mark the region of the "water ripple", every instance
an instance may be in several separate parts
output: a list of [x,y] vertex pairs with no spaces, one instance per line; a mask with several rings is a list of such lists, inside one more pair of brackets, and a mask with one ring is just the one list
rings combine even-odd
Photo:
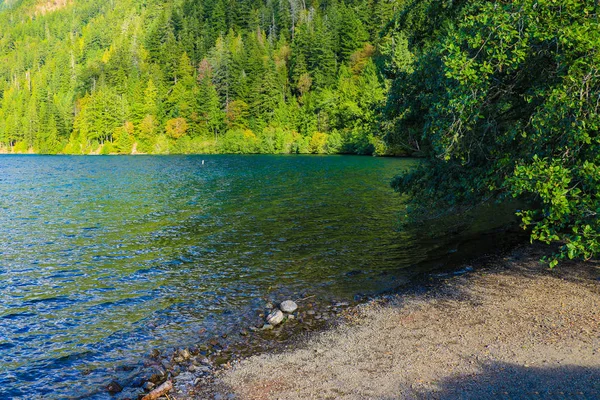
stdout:
[[278,289],[296,294],[307,289],[331,296],[343,297],[396,284],[392,276],[405,277],[413,266],[441,245],[395,229],[401,205],[387,183],[398,170],[409,167],[414,161],[360,157],[208,156],[196,157],[83,157],[1,156],[0,161],[0,329],[0,397],[13,399],[74,396],[92,392],[105,383],[117,366],[136,362],[154,346],[169,347],[195,340],[191,332],[205,326],[209,334],[225,331],[242,318],[243,311],[260,305],[260,297]]

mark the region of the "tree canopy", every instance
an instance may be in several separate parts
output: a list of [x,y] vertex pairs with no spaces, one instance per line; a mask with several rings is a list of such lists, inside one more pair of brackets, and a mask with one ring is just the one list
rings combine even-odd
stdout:
[[407,194],[413,217],[426,215],[433,210],[457,211],[486,200],[513,197],[523,199],[528,206],[519,212],[523,225],[531,230],[533,240],[562,243],[561,251],[549,262],[554,267],[560,258],[589,258],[599,253],[600,171],[600,38],[598,2],[590,0],[442,1],[428,0],[409,3],[393,22],[393,30],[406,36],[415,60],[410,66],[396,73],[386,106],[386,116],[389,121],[388,142],[426,155],[426,161],[418,169],[398,176],[392,185],[399,191]]

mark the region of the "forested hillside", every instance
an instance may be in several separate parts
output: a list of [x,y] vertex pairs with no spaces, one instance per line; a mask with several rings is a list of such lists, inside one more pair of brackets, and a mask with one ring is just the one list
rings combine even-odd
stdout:
[[378,135],[377,111],[385,102],[386,84],[385,70],[395,68],[403,51],[394,34],[379,35],[403,0],[306,1],[302,0],[110,0],[13,0],[2,3],[0,14],[0,145],[3,152],[69,153],[75,154],[108,153],[361,153],[386,152]]

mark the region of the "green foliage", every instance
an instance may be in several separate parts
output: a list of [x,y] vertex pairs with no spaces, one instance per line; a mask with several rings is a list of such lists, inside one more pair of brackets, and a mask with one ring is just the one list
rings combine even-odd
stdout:
[[[32,2],[17,2],[0,12],[0,149],[11,152],[68,153],[83,154],[103,152],[123,154],[130,152],[307,152],[315,150],[308,145],[316,132],[328,135],[337,130],[332,146],[317,146],[319,153],[332,151],[372,153],[372,146],[366,145],[377,132],[376,115],[384,100],[385,83],[372,64],[378,37],[375,31],[383,27],[400,0],[384,1],[349,1],[325,3],[296,1],[182,0],[157,1],[117,0],[109,2],[79,0],[65,4],[54,2],[46,8],[39,8]],[[243,133],[250,130],[255,137],[250,145]]]
[[531,206],[520,212],[524,227],[531,229],[531,239],[562,243],[561,251],[549,262],[552,267],[562,258],[589,258],[600,253],[599,186],[600,144],[598,132],[600,124],[600,31],[598,27],[599,4],[591,0],[537,0],[454,2],[441,2],[431,0],[411,3],[399,15],[395,31],[407,36],[411,52],[416,57],[410,69],[396,69],[386,109],[388,142],[409,152],[417,151],[427,156],[427,161],[417,170],[403,174],[393,182],[397,190],[408,195],[413,216],[431,214],[431,210],[453,212],[493,198],[518,197]]

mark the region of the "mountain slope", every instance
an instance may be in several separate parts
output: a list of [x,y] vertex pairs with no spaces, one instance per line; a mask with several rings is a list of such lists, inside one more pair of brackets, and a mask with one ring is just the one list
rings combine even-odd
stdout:
[[346,152],[369,153],[382,143],[374,135],[376,110],[385,99],[385,82],[372,61],[379,33],[401,1],[373,0],[313,3],[296,0],[215,0],[199,1],[118,0],[108,1],[74,0],[13,1],[0,15],[0,145],[3,152],[76,153],[153,153],[226,152],[231,153]]

